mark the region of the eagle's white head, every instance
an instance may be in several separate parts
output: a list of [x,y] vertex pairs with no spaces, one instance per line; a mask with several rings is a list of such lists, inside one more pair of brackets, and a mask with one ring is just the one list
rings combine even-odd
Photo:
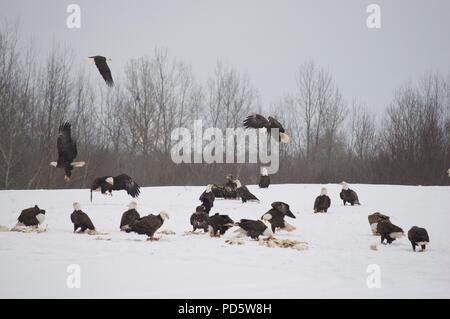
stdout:
[[340,184],[342,187],[342,189],[347,190],[349,188],[347,183],[344,181],[343,180]]
[[167,219],[169,219],[169,216],[167,212],[163,211],[162,210],[159,214],[159,215],[163,220],[164,221]]
[[213,185],[212,184],[208,184],[210,185],[207,185],[206,192],[207,193],[211,192],[212,190]]
[[285,133],[280,133],[280,139],[281,143],[284,143],[285,144],[289,142],[289,136]]
[[321,193],[319,194],[323,195],[327,195],[327,188],[323,187],[321,189]]
[[105,179],[106,182],[111,185],[114,185],[114,178],[113,177],[109,177]]
[[73,205],[74,210],[81,210],[81,206],[79,202],[74,202]]
[[268,176],[268,171],[266,167],[261,167],[261,175],[264,176]]
[[235,179],[234,181],[236,184],[237,188],[241,188],[242,186],[241,182],[239,181],[241,180]]
[[137,202],[133,201],[128,204],[128,208],[132,209],[136,209],[137,207]]

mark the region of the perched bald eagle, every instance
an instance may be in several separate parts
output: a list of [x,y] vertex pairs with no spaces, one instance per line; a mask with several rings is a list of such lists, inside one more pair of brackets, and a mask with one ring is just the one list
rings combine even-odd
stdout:
[[285,132],[285,130],[281,124],[274,118],[269,116],[267,120],[264,116],[257,114],[248,116],[244,121],[243,124],[245,128],[266,129],[269,134],[271,133],[271,129],[275,129],[275,128],[279,130],[279,141],[283,143],[289,143],[289,136]]
[[330,207],[331,203],[331,201],[328,195],[327,194],[327,190],[324,186],[321,190],[321,194],[317,197],[314,203],[314,213],[327,213],[327,209]]
[[267,168],[265,167],[261,167],[261,174],[259,183],[259,187],[262,188],[268,188],[270,184],[270,178],[268,174]]
[[227,215],[220,215],[218,212],[214,215],[209,217],[208,220],[208,227],[209,233],[211,237],[221,237],[219,236],[225,234],[228,229],[234,226],[234,221]]
[[360,204],[357,193],[349,188],[347,183],[344,181],[340,183],[342,186],[342,190],[340,193],[340,197],[343,201],[344,205],[345,206],[347,202],[351,204],[352,206],[355,205],[360,205]]
[[199,199],[202,203],[203,207],[205,208],[207,213],[209,214],[210,211],[213,206],[215,198],[215,196],[212,190],[214,186],[215,185],[209,184],[207,187],[207,188],[201,195]]
[[36,204],[34,207],[25,209],[23,210],[22,211],[18,218],[18,222],[26,226],[30,226],[37,227],[45,221],[45,210],[40,209]]
[[259,201],[259,199],[254,195],[250,192],[246,186],[241,184],[241,182],[237,179],[236,178],[234,182],[235,182],[237,186],[236,190],[236,194],[238,198],[241,198],[242,203],[246,203],[248,201]]
[[400,227],[393,224],[392,224],[390,220],[383,220],[379,221],[377,226],[377,230],[380,234],[381,238],[381,243],[384,244],[385,239],[389,245],[390,244],[395,240],[400,238],[404,236],[404,232]]
[[113,177],[109,176],[105,176],[97,178],[94,180],[91,186],[91,203],[92,201],[92,191],[99,191],[103,194],[112,196],[112,191],[126,190],[128,194],[134,198],[138,197],[140,193],[140,186],[129,176],[125,174],[123,174]]
[[193,232],[194,232],[198,229],[203,229],[205,233],[208,232],[208,225],[209,227],[208,221],[209,217],[208,212],[207,212],[205,207],[203,205],[197,207],[195,212],[191,215],[190,220],[190,222],[193,227]]
[[416,251],[416,246],[421,246],[421,251],[423,251],[426,249],[426,245],[429,243],[429,237],[427,232],[426,229],[415,226],[413,226],[408,232],[408,238],[410,241],[412,245],[414,251]]
[[379,222],[384,220],[389,221],[390,219],[390,217],[379,212],[376,212],[368,216],[368,219],[373,235],[379,235],[378,228],[378,224]]
[[140,218],[140,216],[136,209],[138,204],[134,201],[132,201],[128,206],[129,209],[122,214],[120,225],[120,230],[124,231],[129,228],[130,228],[130,224],[131,225]]
[[71,134],[71,125],[68,121],[64,123],[59,126],[59,133],[57,141],[58,160],[50,163],[50,165],[56,168],[63,168],[65,172],[65,176],[64,177],[65,181],[69,181],[71,177],[73,169],[82,167],[85,165],[85,161],[73,162],[77,156],[77,146],[76,141],[72,139]]
[[73,205],[74,210],[71,215],[71,220],[74,225],[74,233],[75,231],[76,233],[79,228],[80,230],[79,232],[84,232],[87,230],[95,230],[95,228],[91,220],[87,214],[82,211],[81,210],[80,204],[76,202]]
[[93,61],[96,65],[98,69],[98,70],[108,86],[112,87],[114,86],[114,82],[112,76],[111,71],[107,63],[107,61],[111,61],[111,59],[107,59],[106,57],[97,55],[98,56],[94,56],[88,57],[88,61]]
[[295,230],[295,227],[285,222],[284,218],[287,216],[292,218],[296,218],[294,214],[290,210],[289,205],[283,202],[278,201],[271,204],[272,208],[261,217],[262,221],[268,221],[272,227],[272,231],[274,232],[278,229],[282,229],[287,231],[291,231]]
[[[236,189],[237,191],[237,186],[235,182],[235,178],[233,175],[229,174],[226,177],[226,181],[224,185],[218,187],[223,198],[226,199],[235,199],[237,198]],[[215,197],[219,197],[221,196],[217,196]]]
[[165,212],[160,212],[159,215],[155,215],[151,214],[147,216],[141,218],[134,222],[129,228],[124,231],[128,232],[134,232],[138,234],[146,235],[148,236],[147,240],[153,241],[161,239],[154,236],[155,232],[162,226],[165,220],[169,219],[169,215]]
[[241,219],[240,222],[236,223],[235,225],[240,227],[241,228],[240,232],[252,238],[253,239],[258,240],[259,236],[266,236],[270,238],[272,238],[274,234],[271,228],[271,224],[266,221],[257,220]]

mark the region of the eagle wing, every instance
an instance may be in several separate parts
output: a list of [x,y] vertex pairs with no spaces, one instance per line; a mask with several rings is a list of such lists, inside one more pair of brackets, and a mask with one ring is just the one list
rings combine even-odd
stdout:
[[320,202],[320,196],[316,197],[314,204],[314,209],[315,211],[318,207]]
[[140,219],[135,223],[134,223],[132,227],[132,231],[134,231],[138,233],[139,234],[146,234],[149,236],[153,236],[156,231],[162,226],[162,222],[161,219],[156,216],[151,214]]
[[57,140],[58,160],[59,163],[72,163],[75,158],[76,158],[77,154],[77,149],[76,142],[71,137],[71,125],[69,122],[62,123],[59,128],[59,132]]
[[254,220],[243,219],[239,222],[239,226],[246,231],[247,235],[253,238],[257,238],[264,232],[267,227],[263,222]]
[[106,58],[102,56],[97,56],[95,57],[90,57],[95,59],[94,60],[94,61],[100,73],[108,86],[111,87],[115,84],[113,80],[111,71],[108,65],[107,66]]
[[245,185],[242,185],[241,187],[237,189],[237,193],[238,197],[239,197],[245,201],[248,200],[253,201],[251,200],[259,201],[259,200],[256,196],[251,193]]
[[257,128],[255,129],[264,128],[270,128],[270,123],[266,118],[261,115],[257,114],[256,114],[248,116],[244,121],[243,124],[245,128]]
[[221,185],[214,184],[212,188],[212,191],[215,197],[220,198],[225,198],[226,192],[225,187]]
[[121,174],[121,175],[114,177],[114,182],[113,189],[116,190],[126,190],[128,194],[134,198],[139,196],[140,192],[140,186],[129,176],[125,174]]
[[278,128],[280,133],[285,133],[285,130],[281,123],[279,121],[272,117],[268,117],[269,128]]
[[78,222],[82,225],[91,230],[92,230],[96,229],[91,220],[87,214],[83,212],[81,212],[81,214],[79,216]]

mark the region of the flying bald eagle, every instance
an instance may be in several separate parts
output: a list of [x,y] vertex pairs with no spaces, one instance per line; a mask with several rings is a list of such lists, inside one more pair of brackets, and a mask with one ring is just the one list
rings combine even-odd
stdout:
[[275,129],[275,128],[279,130],[279,141],[283,143],[289,143],[289,136],[285,133],[285,129],[283,127],[280,122],[279,122],[274,118],[269,116],[267,120],[264,116],[257,114],[248,116],[244,121],[243,124],[245,128],[266,129],[269,134],[271,133],[271,129]]
[[96,55],[98,56],[94,56],[88,57],[88,61],[93,61],[97,67],[101,75],[109,87],[113,87],[114,86],[114,82],[112,76],[111,71],[107,63],[107,61],[111,61],[111,59],[107,59],[106,57]]
[[57,140],[58,160],[50,163],[50,165],[56,168],[63,168],[65,172],[64,180],[69,181],[71,177],[73,169],[82,167],[85,165],[85,161],[73,162],[77,156],[77,145],[75,140],[71,136],[71,125],[69,122],[62,123],[59,128],[59,134]]
[[236,190],[236,194],[238,198],[241,198],[242,203],[246,203],[248,201],[258,201],[259,203],[259,199],[254,195],[250,192],[246,186],[241,184],[241,182],[237,179],[236,178],[234,182],[235,182],[237,186]]
[[207,187],[207,188],[201,195],[199,199],[202,203],[203,206],[208,214],[213,206],[214,200],[215,200],[215,196],[212,190],[214,186],[215,185],[209,184]]
[[25,209],[23,210],[18,218],[18,222],[26,226],[30,226],[37,227],[45,221],[45,210],[40,209],[36,204],[34,207]]
[[252,238],[253,239],[258,240],[259,236],[266,236],[272,239],[274,234],[271,228],[271,224],[266,221],[258,220],[241,219],[240,222],[236,223],[235,225],[240,227],[240,233],[248,236]]
[[225,234],[228,229],[234,226],[234,221],[227,215],[220,215],[218,212],[214,215],[209,217],[208,220],[208,227],[209,233],[211,237],[221,237],[219,236]]
[[125,212],[123,213],[120,224],[120,229],[123,231],[130,228],[130,224],[131,225],[140,218],[140,216],[136,209],[138,204],[134,201],[132,201],[128,206],[129,209]]
[[327,209],[330,207],[331,203],[331,201],[328,195],[327,194],[327,190],[324,186],[321,190],[321,194],[318,196],[317,197],[314,203],[314,213],[327,213]]
[[124,231],[128,232],[134,232],[138,234],[146,235],[148,236],[147,240],[152,241],[158,240],[161,238],[154,237],[155,232],[161,227],[166,219],[169,219],[169,215],[165,212],[160,212],[159,215],[155,215],[151,214],[147,216],[141,218],[134,222],[129,228]]
[[268,188],[270,184],[270,178],[268,174],[267,168],[265,167],[261,167],[261,173],[260,177],[259,186],[261,188]]
[[74,210],[71,215],[71,220],[74,225],[74,232],[78,232],[77,231],[79,228],[81,230],[79,232],[83,233],[87,230],[95,231],[95,228],[91,220],[87,214],[82,211],[81,210],[80,204],[76,202],[73,205]]
[[203,229],[205,233],[208,231],[208,225],[209,227],[208,221],[209,217],[208,212],[207,212],[205,207],[203,205],[197,207],[195,212],[191,215],[190,220],[190,222],[193,227],[193,232],[194,232],[198,229]]
[[342,190],[340,193],[340,197],[343,201],[344,205],[345,206],[347,202],[351,204],[352,206],[355,205],[360,205],[360,204],[357,193],[348,187],[348,184],[344,181],[340,183],[342,186]]
[[91,203],[92,201],[92,191],[101,191],[102,194],[112,196],[112,191],[126,190],[128,194],[134,198],[138,197],[140,193],[140,186],[129,176],[125,174],[123,174],[113,177],[109,176],[105,176],[97,178],[94,180],[91,186]]
[[291,217],[292,218],[296,218],[294,214],[290,210],[289,205],[283,202],[278,201],[271,204],[272,208],[261,217],[261,220],[266,221],[270,223],[272,227],[272,231],[275,232],[277,228],[282,229],[288,231],[292,231],[296,229],[295,227],[289,224],[284,220],[285,216]]

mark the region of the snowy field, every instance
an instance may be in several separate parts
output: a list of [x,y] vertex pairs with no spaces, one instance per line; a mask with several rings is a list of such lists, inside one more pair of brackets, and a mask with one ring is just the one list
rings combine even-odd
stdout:
[[[184,235],[185,231],[191,230],[189,220],[204,187],[161,187],[143,188],[138,200],[140,216],[165,210],[172,217],[161,228],[175,231],[176,235],[162,235],[160,242],[145,242],[146,236],[122,233],[118,229],[121,216],[131,199],[122,192],[114,192],[113,198],[94,194],[94,203],[89,203],[89,190],[0,191],[0,225],[12,227],[22,209],[38,204],[41,208],[46,210],[45,233],[0,232],[0,298],[263,298],[450,298],[450,187],[425,187],[366,185],[350,185],[359,195],[362,206],[344,207],[339,198],[340,185],[327,185],[332,204],[328,214],[312,214],[312,205],[321,185],[301,185],[271,185],[269,189],[262,190],[252,184],[249,188],[262,202],[245,204],[232,200],[216,200],[212,212],[227,213],[236,221],[242,218],[258,218],[270,208],[270,202],[286,201],[298,218],[286,220],[298,228],[294,233],[279,233],[278,238],[288,238],[309,242],[309,248],[306,252],[287,248],[271,248],[260,246],[249,238],[240,246],[226,244],[224,240],[236,236],[231,229],[223,238],[211,238],[206,235]],[[428,229],[431,242],[424,253],[414,253],[406,237],[394,242],[391,246],[378,245],[378,251],[370,250],[369,245],[379,242],[379,238],[372,235],[366,216],[376,210],[391,216],[391,221],[407,231],[413,224]],[[98,231],[108,233],[102,237],[109,240],[96,240],[96,236],[74,234],[70,217],[73,201],[79,201],[83,209],[91,218]],[[372,264],[380,265],[381,288],[368,288],[366,282],[368,276],[367,267]],[[72,264],[80,265],[81,288],[68,288],[66,281],[69,274],[66,269]]]

